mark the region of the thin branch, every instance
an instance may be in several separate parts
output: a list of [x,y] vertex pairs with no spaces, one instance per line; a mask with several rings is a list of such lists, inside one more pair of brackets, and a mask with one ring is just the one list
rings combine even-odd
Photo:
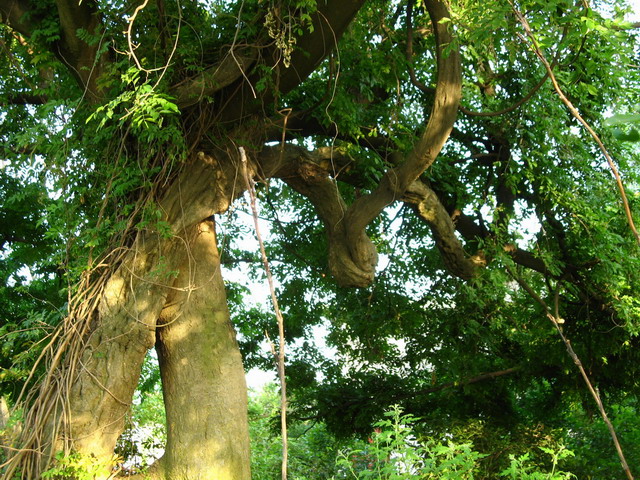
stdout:
[[129,56],[133,58],[135,63],[139,70],[146,71],[142,66],[140,62],[135,53],[136,47],[134,47],[132,39],[132,32],[134,23],[137,16],[147,5],[149,0],[145,0],[142,4],[135,8],[134,12],[129,18],[128,23],[128,27],[126,33],[127,40],[128,46],[128,52]]
[[459,110],[463,113],[470,116],[489,117],[503,115],[515,110],[530,100],[535,94],[545,83],[550,76],[546,73],[542,78],[531,90],[531,91],[514,104],[510,106],[494,112],[480,112],[472,111],[468,109],[461,105],[459,106]]
[[411,394],[412,396],[417,395],[424,395],[444,390],[450,388],[457,388],[487,380],[494,379],[498,377],[514,373],[522,369],[517,366],[502,370],[480,374],[481,375],[457,381],[447,383],[419,390]]
[[[562,90],[556,78],[552,68],[542,51],[533,33],[527,20],[521,12],[515,8],[513,3],[509,1],[515,16],[523,27],[534,52],[544,66],[558,96],[573,116],[587,131],[594,140],[605,158],[615,178],[629,226],[635,236],[637,242],[640,246],[640,234],[636,229],[622,180],[614,161],[600,138],[590,125],[580,114],[573,104],[566,96]],[[521,37],[525,42],[527,41]]]

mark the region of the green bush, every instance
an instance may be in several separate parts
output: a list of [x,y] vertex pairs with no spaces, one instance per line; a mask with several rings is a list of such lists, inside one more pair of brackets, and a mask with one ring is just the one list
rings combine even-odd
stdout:
[[[450,440],[442,442],[431,439],[423,440],[417,437],[413,427],[417,419],[411,415],[403,415],[400,407],[395,406],[385,414],[385,419],[376,423],[376,429],[367,446],[360,449],[351,449],[341,452],[337,461],[340,471],[333,479],[378,480],[426,479],[431,480],[473,480],[480,469],[478,464],[485,455],[474,450],[471,443],[457,444]],[[556,450],[547,448],[541,449],[551,457],[551,472],[543,472],[531,462],[529,453],[519,456],[511,455],[509,467],[500,473],[501,477],[522,480],[566,480],[576,477],[569,473],[557,470],[558,463],[574,454],[562,446]]]

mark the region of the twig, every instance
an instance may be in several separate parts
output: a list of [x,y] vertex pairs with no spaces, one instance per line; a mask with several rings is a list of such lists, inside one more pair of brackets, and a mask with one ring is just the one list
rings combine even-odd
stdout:
[[621,446],[618,439],[614,428],[606,412],[602,401],[598,392],[593,386],[579,358],[573,349],[569,339],[563,333],[561,325],[564,321],[559,315],[559,296],[560,284],[556,286],[554,297],[554,311],[553,313],[547,304],[533,289],[525,280],[514,272],[511,268],[507,267],[508,272],[517,282],[544,310],[546,316],[552,323],[556,329],[566,348],[569,355],[577,366],[584,381],[589,391],[598,407],[600,414],[608,429],[624,471],[629,480],[635,480],[627,463]]
[[[243,147],[239,147],[243,173],[249,194],[256,234],[259,244],[262,259],[269,286],[272,303],[278,324],[279,336],[279,346],[277,354],[277,359],[278,373],[281,386],[281,420],[282,442],[282,480],[286,480],[287,476],[288,450],[287,423],[286,419],[287,411],[286,378],[285,380],[285,351],[284,320],[276,296],[274,284],[262,238],[260,233],[256,203],[255,186],[253,181],[248,172],[246,154]],[[276,356],[275,347],[270,341],[274,356]]]
[[144,0],[144,2],[135,9],[133,15],[129,18],[128,23],[128,27],[126,32],[129,51],[130,56],[133,58],[139,70],[144,70],[142,66],[135,53],[135,49],[138,47],[134,47],[132,39],[132,31],[134,22],[139,12],[143,10],[147,5],[149,0]]
[[[635,226],[632,214],[621,178],[618,170],[611,156],[602,141],[597,134],[585,119],[580,114],[573,104],[566,96],[562,90],[554,74],[551,66],[544,55],[533,33],[527,20],[521,12],[517,10],[512,2],[508,0],[517,19],[523,27],[535,54],[540,60],[544,66],[555,90],[561,100],[573,116],[587,131],[595,141],[606,160],[615,178],[629,226],[636,238],[638,244],[640,245],[640,235]],[[526,43],[526,38],[521,37]]]

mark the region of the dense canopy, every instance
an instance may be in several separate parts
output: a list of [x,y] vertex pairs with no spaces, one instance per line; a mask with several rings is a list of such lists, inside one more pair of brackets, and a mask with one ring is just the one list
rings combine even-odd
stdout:
[[23,412],[4,465],[6,478],[39,478],[59,451],[91,456],[95,478],[107,478],[147,351],[156,348],[167,416],[166,454],[147,473],[153,478],[250,479],[244,367],[272,368],[274,358],[260,348],[266,337],[278,338],[273,314],[250,301],[248,283],[222,280],[228,268],[258,279],[263,269],[254,243],[246,241],[245,170],[255,182],[262,215],[269,225],[267,249],[285,319],[291,416],[324,421],[336,435],[365,434],[392,403],[424,419],[423,431],[435,436],[458,428],[476,442],[497,442],[509,435],[524,444],[567,424],[567,417],[598,412],[558,332],[567,337],[604,400],[635,409],[639,390],[640,242],[634,223],[640,210],[640,158],[636,144],[640,85],[638,25],[629,22],[630,7],[623,1],[339,0],[264,0],[222,1],[0,0],[0,195],[1,395]]

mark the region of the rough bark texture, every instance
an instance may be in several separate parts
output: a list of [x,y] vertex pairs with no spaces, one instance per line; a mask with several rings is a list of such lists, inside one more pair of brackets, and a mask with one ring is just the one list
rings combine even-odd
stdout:
[[404,201],[413,205],[420,218],[427,222],[433,233],[436,244],[450,273],[464,279],[471,279],[476,275],[479,267],[485,266],[484,258],[477,255],[472,257],[467,255],[464,250],[461,242],[456,235],[455,225],[449,214],[439,200],[435,192],[424,183],[420,181],[415,181],[409,187],[404,197]]
[[155,338],[155,324],[167,296],[167,288],[154,272],[161,252],[157,241],[141,238],[106,284],[94,322],[95,326],[88,339],[80,364],[76,366],[76,374],[69,394],[68,405],[65,412],[68,416],[68,429],[72,442],[72,448],[80,453],[93,456],[99,464],[109,465],[116,442],[123,429],[127,412],[140,375],[141,366],[148,349],[153,346]]
[[117,438],[122,432],[145,354],[155,343],[159,356],[167,418],[168,440],[165,455],[149,474],[156,479],[245,480],[250,479],[246,389],[242,360],[228,312],[213,222],[208,220],[187,229],[181,236],[160,242],[140,242],[110,279],[104,291],[96,321],[69,397],[68,417],[72,448],[79,453],[93,457],[97,465],[105,465],[100,478],[106,478]]
[[179,274],[168,298],[159,323],[157,349],[159,356],[167,420],[168,440],[164,457],[160,461],[158,470],[161,478],[176,480],[245,480],[250,479],[246,389],[242,360],[228,312],[213,222],[205,221],[194,227],[189,234]]
[[[194,221],[199,215],[208,217],[226,209],[234,196],[243,191],[235,184],[234,159],[223,155],[217,160],[200,152],[187,163],[161,202],[167,219],[174,227],[174,235],[162,237],[154,233],[141,232],[101,290],[98,304],[82,342],[83,351],[78,361],[69,362],[62,377],[69,387],[61,387],[60,402],[43,403],[50,413],[45,438],[36,442],[48,458],[60,450],[77,452],[91,459],[96,480],[110,477],[115,444],[123,430],[146,352],[155,345],[159,354],[168,429],[168,442],[165,455],[149,473],[154,479],[247,480],[250,474],[246,387],[241,356],[230,321],[212,220]],[[43,464],[34,468],[33,479],[45,468]]]

